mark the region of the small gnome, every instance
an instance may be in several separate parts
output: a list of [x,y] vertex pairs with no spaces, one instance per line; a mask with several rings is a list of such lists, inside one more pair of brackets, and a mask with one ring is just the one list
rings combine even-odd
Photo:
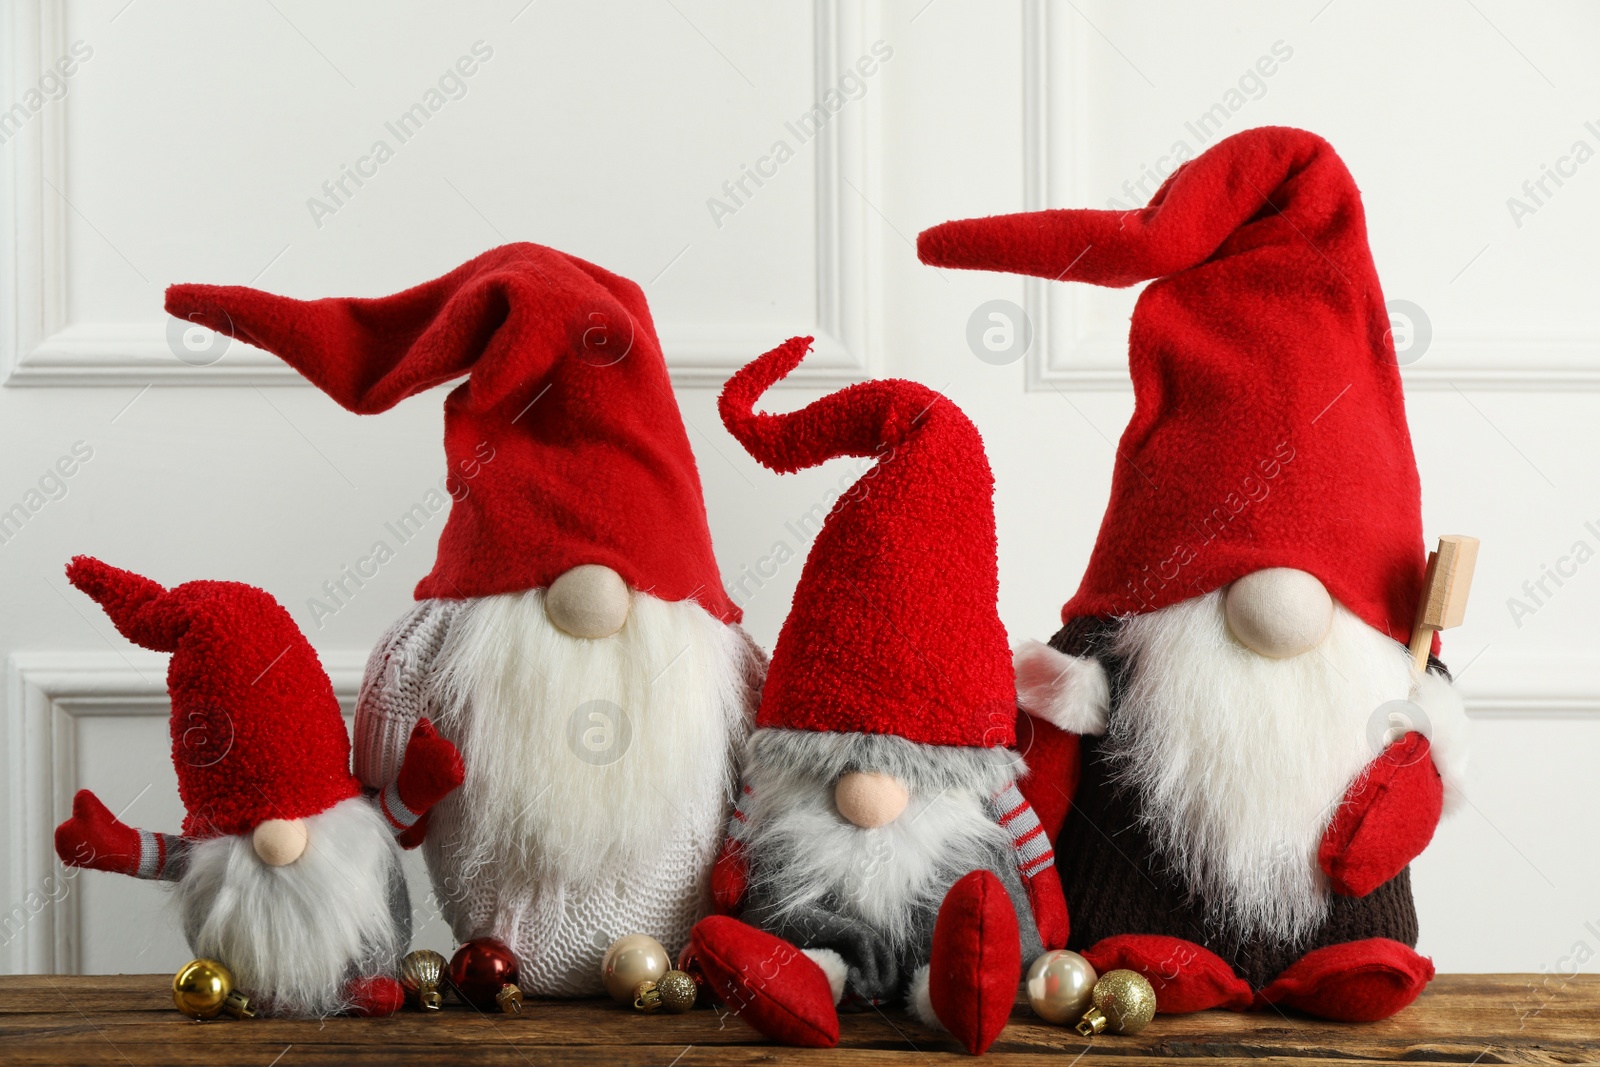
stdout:
[[138,829],[124,824],[88,789],[75,795],[72,816],[55,830],[55,850],[64,864],[173,883],[186,938],[195,955],[219,960],[232,972],[256,1014],[290,1017],[391,1014],[404,1002],[397,969],[411,937],[411,912],[396,838],[460,783],[463,769],[455,749],[424,720],[415,725],[397,780],[380,794],[366,795],[350,771],[350,745],[339,705],[314,650],[283,607],[264,591],[238,582],[194,581],[169,590],[146,578],[80,555],[66,569],[70,582],[97,600],[122,635],[147,648],[172,653],[168,674],[174,763],[186,815],[181,836]]
[[811,339],[799,337],[755,360],[729,380],[719,404],[726,427],[764,466],[794,472],[839,456],[875,457],[877,464],[838,500],[818,533],[778,641],[743,766],[744,787],[713,882],[723,914],[697,925],[690,949],[715,993],[759,1031],[792,1045],[829,1046],[838,1041],[838,1010],[904,1001],[924,1024],[950,1031],[974,1055],[986,1050],[1004,1026],[1015,998],[1022,960],[1065,942],[1067,920],[1044,831],[1013,780],[1025,768],[1014,748],[1017,709],[1006,634],[996,612],[997,568],[991,473],[977,429],[951,401],[913,381],[887,380],[858,384],[787,415],[753,413],[759,395],[801,363]]
[[[1419,933],[1407,866],[1425,847],[1464,774],[1465,713],[1437,650],[1421,671],[1407,649],[1425,576],[1419,485],[1387,312],[1367,240],[1361,197],[1342,161],[1322,138],[1293,128],[1260,128],[1235,135],[1177,170],[1142,211],[1058,210],[946,223],[921,234],[918,255],[930,265],[1006,271],[1120,287],[1151,279],[1134,311],[1128,344],[1136,409],[1118,447],[1109,505],[1082,582],[1049,646],[1025,642],[1015,653],[1020,702],[1043,723],[1039,745],[1076,756],[1051,779],[1025,781],[1062,858],[1059,874],[1075,920],[1071,943],[1099,969],[1134,968],[1152,981],[1161,1012],[1280,1006],[1335,1020],[1381,1020],[1413,1002],[1434,972],[1415,947]],[[1070,812],[1062,801],[1081,772]]]
[[463,971],[495,969],[514,955],[516,980],[529,996],[587,996],[601,992],[601,961],[609,943],[627,934],[649,935],[676,952],[710,904],[707,886],[737,782],[732,757],[748,732],[765,663],[723,587],[714,557],[698,471],[642,290],[629,280],[554,249],[526,243],[498,247],[431,281],[392,296],[301,301],[242,287],[178,285],[167,290],[167,311],[274,352],[352,413],[375,414],[444,383],[464,378],[444,399],[445,490],[451,498],[433,569],[415,588],[416,603],[374,647],[355,711],[355,773],[372,789],[393,784],[415,723],[430,718],[463,755],[466,783],[407,837],[422,840],[436,898],[463,947],[456,962]]

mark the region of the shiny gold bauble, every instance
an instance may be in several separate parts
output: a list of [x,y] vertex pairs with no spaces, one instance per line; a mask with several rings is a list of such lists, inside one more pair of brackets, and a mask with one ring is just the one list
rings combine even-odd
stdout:
[[1122,1035],[1137,1033],[1149,1023],[1156,1013],[1156,998],[1150,982],[1133,970],[1119,969],[1105,973],[1095,984],[1092,993],[1092,1004],[1076,1027],[1078,1034],[1092,1036],[1106,1031]]
[[647,981],[658,983],[672,967],[671,957],[657,940],[646,935],[633,934],[620,938],[609,947],[603,958],[601,968],[603,984],[608,994],[620,1004],[632,1004],[640,984]]
[[1094,967],[1081,955],[1067,950],[1053,950],[1040,955],[1029,968],[1024,983],[1029,1002],[1036,1015],[1048,1022],[1062,1024],[1076,1023],[1091,1005],[1092,993],[1097,977]]
[[240,1018],[253,1017],[254,1013],[248,1006],[248,998],[235,988],[234,978],[228,968],[219,962],[208,959],[195,959],[176,972],[172,985],[174,1004],[182,1014],[197,1020],[210,1020],[224,1013]]
[[436,1011],[442,1009],[442,996],[440,989],[447,961],[439,952],[423,949],[410,952],[401,960],[401,984],[424,1011]]

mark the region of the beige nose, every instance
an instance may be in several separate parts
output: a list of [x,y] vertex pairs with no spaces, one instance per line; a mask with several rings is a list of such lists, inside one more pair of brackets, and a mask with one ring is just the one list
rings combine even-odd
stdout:
[[908,790],[900,781],[887,773],[855,771],[842,775],[835,786],[835,803],[840,814],[854,825],[867,829],[881,827],[895,820],[906,808],[909,798]]
[[608,637],[620,631],[626,621],[630,605],[630,592],[627,584],[617,572],[603,565],[586,564],[571,568],[555,579],[546,590],[544,598],[546,613],[555,626],[575,637],[595,639]]
[[252,833],[252,845],[259,858],[265,863],[272,866],[284,866],[294,863],[306,850],[308,838],[307,829],[303,820],[290,820],[272,819],[260,823]]
[[1328,633],[1333,618],[1333,599],[1320,581],[1307,572],[1288,568],[1270,568],[1251,573],[1233,582],[1224,594],[1227,622],[1235,637],[1248,648],[1268,658],[1283,659],[1299,655],[1317,646]]

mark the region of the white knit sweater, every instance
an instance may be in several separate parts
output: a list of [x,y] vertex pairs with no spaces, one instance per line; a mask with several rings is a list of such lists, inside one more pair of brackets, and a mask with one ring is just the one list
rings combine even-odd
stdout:
[[[720,847],[730,808],[727,797],[684,811],[649,863],[583,885],[546,878],[531,885],[493,865],[466,874],[452,844],[465,817],[458,792],[432,809],[424,851],[437,899],[458,940],[492,935],[510,946],[519,959],[521,987],[534,996],[583,996],[601,993],[600,962],[607,947],[623,934],[648,933],[674,954],[687,940],[691,926],[709,910],[708,874]],[[364,784],[379,789],[395,778],[408,735],[419,716],[428,715],[452,741],[460,741],[440,718],[439,701],[433,688],[434,666],[452,625],[468,601],[421,600],[384,635],[369,660],[356,712],[355,769]],[[752,676],[749,707],[753,710],[761,679]],[[761,652],[747,638],[756,668],[765,666]],[[730,738],[730,758],[739,740]]]

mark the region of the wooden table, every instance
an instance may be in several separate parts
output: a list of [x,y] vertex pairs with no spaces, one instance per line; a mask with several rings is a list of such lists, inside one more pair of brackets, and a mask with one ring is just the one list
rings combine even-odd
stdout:
[[[171,1007],[168,976],[0,976],[0,1064],[238,1064],[267,1065],[427,1063],[443,1067],[464,1063],[541,1067],[548,1064],[644,1064],[667,1065],[784,1063],[888,1065],[967,1060],[949,1038],[921,1027],[899,1010],[845,1016],[839,1049],[797,1050],[769,1044],[738,1020],[704,1009],[683,1016],[643,1016],[600,1001],[530,1002],[522,1016],[483,1016],[454,1005],[437,1014],[406,1013],[385,1020],[335,1018],[320,1022],[264,1020],[189,1022]],[[1273,1013],[1240,1015],[1218,1012],[1159,1018],[1138,1036],[1082,1039],[1067,1029],[1043,1024],[1021,1003],[985,1064],[1072,1063],[1082,1054],[1123,1065],[1244,1062],[1301,1063],[1336,1060],[1348,1065],[1378,1062],[1600,1064],[1600,975],[1564,980],[1532,975],[1439,977],[1418,1003],[1387,1022],[1369,1025],[1333,1024]]]

